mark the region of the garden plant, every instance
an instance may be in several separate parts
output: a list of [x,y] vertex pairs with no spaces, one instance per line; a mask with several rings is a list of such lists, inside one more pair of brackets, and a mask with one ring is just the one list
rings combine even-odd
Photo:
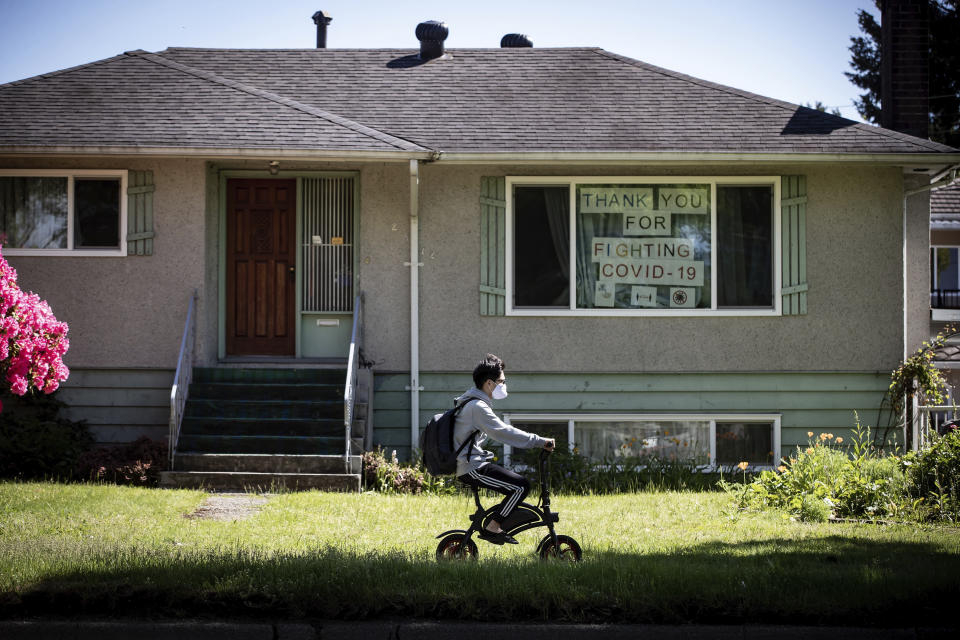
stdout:
[[70,374],[62,359],[69,347],[68,326],[54,317],[49,305],[35,294],[23,292],[17,284],[17,273],[0,254],[0,372],[11,393],[21,396],[32,390],[49,394],[54,392]]

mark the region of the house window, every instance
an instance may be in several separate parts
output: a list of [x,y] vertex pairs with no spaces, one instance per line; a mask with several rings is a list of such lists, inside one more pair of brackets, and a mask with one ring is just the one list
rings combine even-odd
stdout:
[[941,246],[933,246],[931,250],[931,283],[930,304],[933,309],[960,309],[960,255],[960,251],[957,247]]
[[508,313],[518,315],[773,315],[779,312],[777,290],[779,286],[779,233],[776,209],[778,182],[775,178],[589,179],[508,178]]
[[18,170],[14,171],[0,171],[0,243],[7,255],[41,255],[60,254],[83,255],[125,255],[126,244],[123,240],[126,224],[125,192],[126,188],[126,171],[83,170],[61,171]]
[[[662,459],[701,465],[705,468],[732,468],[744,460],[753,466],[772,467],[779,458],[780,420],[779,415],[601,415],[507,414],[505,420],[516,427],[548,437],[556,437],[558,447],[566,446],[584,456],[598,462],[607,462],[621,458],[652,456]],[[504,453],[508,462],[510,452],[508,446]]]

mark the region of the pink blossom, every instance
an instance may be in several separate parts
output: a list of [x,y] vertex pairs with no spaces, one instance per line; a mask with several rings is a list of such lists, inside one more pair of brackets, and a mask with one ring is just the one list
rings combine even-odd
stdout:
[[17,286],[17,273],[0,254],[0,371],[14,394],[23,395],[30,389],[52,394],[69,375],[69,369],[62,363],[62,358],[69,348],[68,325],[55,319],[49,304],[34,293],[25,293]]

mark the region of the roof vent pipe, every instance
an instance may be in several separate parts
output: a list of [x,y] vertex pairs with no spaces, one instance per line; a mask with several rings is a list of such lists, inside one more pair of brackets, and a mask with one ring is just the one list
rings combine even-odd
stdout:
[[420,42],[420,59],[425,61],[438,58],[444,55],[444,42],[448,36],[449,30],[445,22],[432,20],[423,22],[417,25],[415,32],[416,37]]
[[317,43],[316,48],[321,49],[326,48],[327,28],[332,19],[325,11],[318,11],[313,14],[312,18],[317,27]]
[[533,44],[528,35],[524,34],[511,33],[504,35],[500,42],[500,48],[532,48]]

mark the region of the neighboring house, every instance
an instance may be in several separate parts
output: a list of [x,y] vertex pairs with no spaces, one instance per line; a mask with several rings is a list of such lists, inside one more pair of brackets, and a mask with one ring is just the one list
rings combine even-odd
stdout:
[[508,419],[599,458],[628,451],[768,466],[808,440],[807,431],[840,433],[859,416],[873,423],[892,369],[927,337],[929,193],[920,189],[960,160],[957,149],[669,71],[596,48],[508,48],[442,50],[443,30],[427,24],[421,51],[376,49],[131,51],[109,59],[0,86],[0,201],[7,259],[19,270],[22,287],[39,292],[71,327],[70,377],[62,393],[75,416],[88,418],[101,441],[127,441],[142,433],[165,438],[169,396],[189,299],[198,291],[196,364],[215,373],[251,366],[310,369],[341,364],[346,355],[355,295],[363,293],[364,354],[373,372],[373,442],[408,457],[420,426],[471,384],[469,373],[486,351],[503,357],[511,396],[495,405]]
[[960,321],[960,257],[957,252],[960,248],[960,182],[950,186],[931,191],[930,202],[931,259],[930,304],[933,322],[951,322]]
[[[960,183],[931,191],[930,200],[931,219],[930,224],[930,288],[931,334],[935,335],[951,327],[960,328]],[[960,388],[960,348],[952,342],[937,350],[934,361],[943,371],[951,390],[951,398],[956,399]]]

